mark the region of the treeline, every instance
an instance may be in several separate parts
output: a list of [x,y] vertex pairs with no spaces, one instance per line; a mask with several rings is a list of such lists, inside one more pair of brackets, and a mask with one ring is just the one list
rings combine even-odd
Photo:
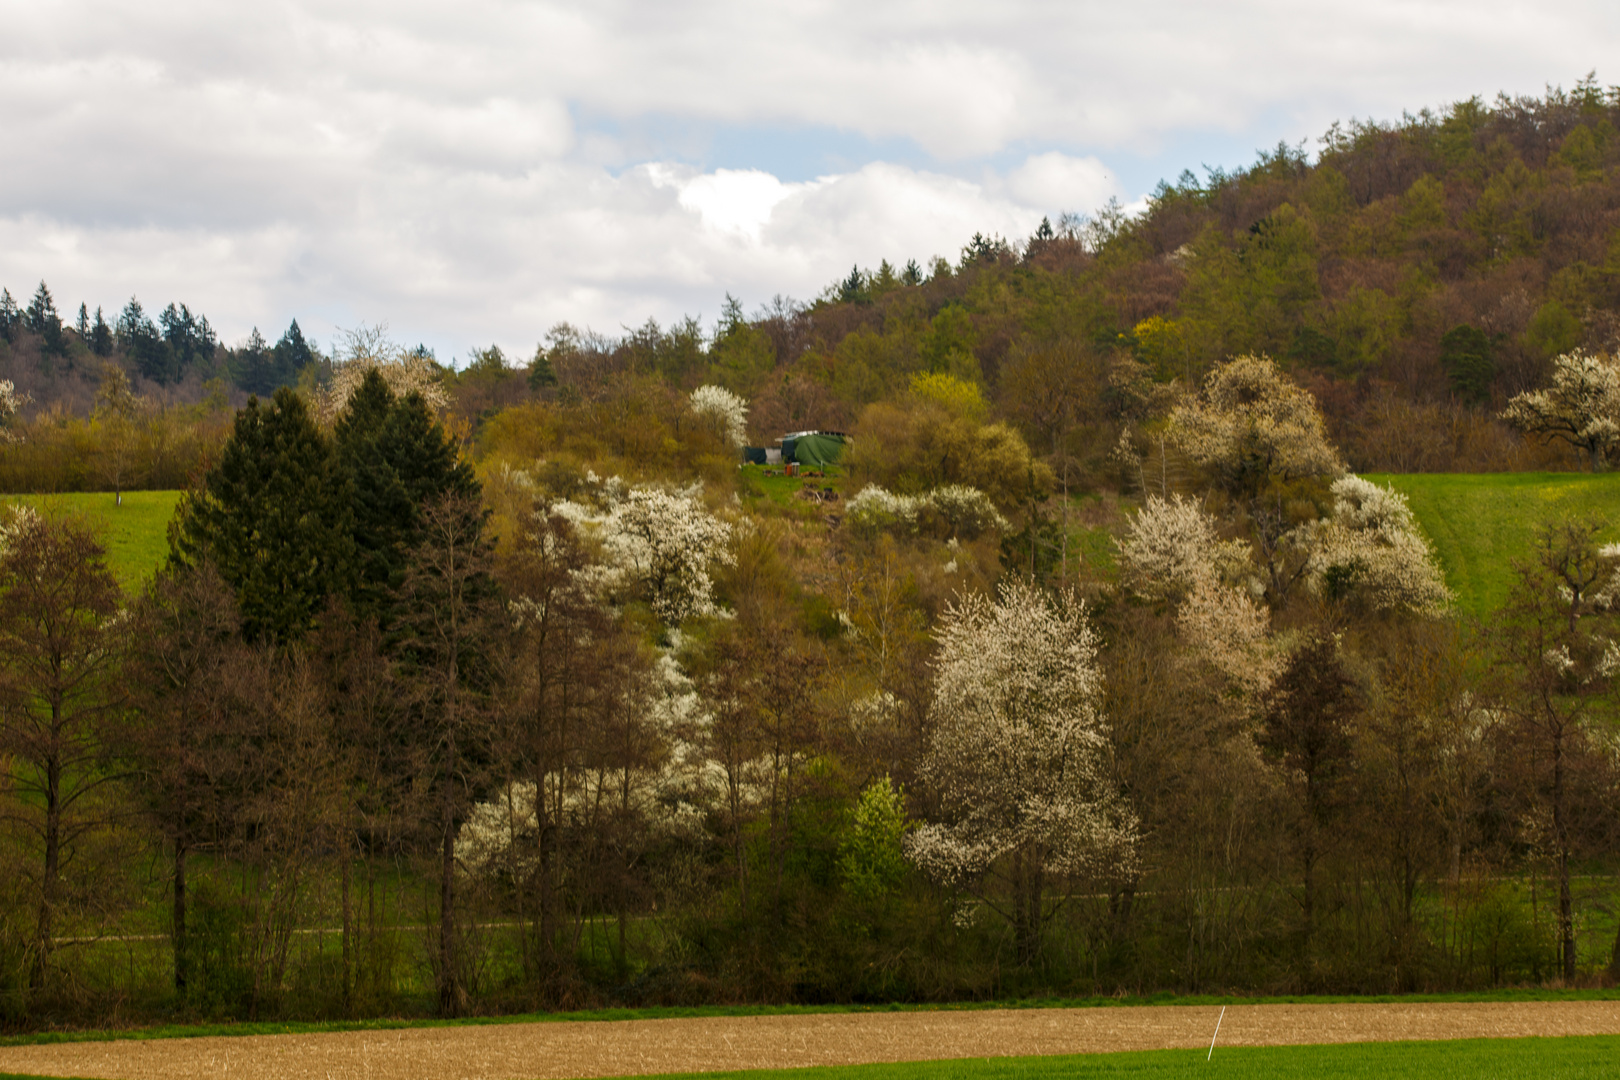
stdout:
[[[1048,500],[1059,473],[990,414],[975,382],[937,373],[890,402],[893,458],[856,460],[842,499],[785,497],[732,461],[742,400],[722,394],[658,397],[646,383],[505,410],[484,423],[476,471],[428,399],[448,400],[430,368],[384,349],[311,403],[288,388],[240,410],[215,462],[178,512],[169,566],[127,607],[84,525],[13,513],[0,540],[0,742],[8,758],[0,916],[0,1000],[19,1024],[134,1016],[349,1016],[632,1003],[922,1000],[1154,990],[1405,991],[1612,979],[1616,928],[1605,918],[1615,859],[1616,555],[1591,522],[1550,522],[1502,614],[1477,629],[1449,615],[1449,592],[1401,497],[1347,473],[1312,397],[1267,360],[1244,356],[1214,367],[1198,393],[1150,403],[1165,463],[1122,442],[1112,467],[1147,491],[1130,517],[1109,517],[1116,495]],[[1115,535],[1104,549],[1082,544],[1086,516]]]
[[[477,349],[455,375],[440,367],[469,430],[505,408],[536,396],[573,403],[639,377],[681,394],[706,381],[750,399],[756,441],[815,424],[853,432],[867,406],[903,393],[917,373],[949,374],[979,384],[989,407],[1047,456],[1059,455],[1075,474],[1102,480],[1111,445],[1098,407],[1122,363],[1158,385],[1193,386],[1217,359],[1250,352],[1267,353],[1316,393],[1335,438],[1355,467],[1370,471],[1483,471],[1577,467],[1576,457],[1517,439],[1495,416],[1510,398],[1544,381],[1551,359],[1574,348],[1613,351],[1620,205],[1615,178],[1620,97],[1589,79],[1540,99],[1470,100],[1392,124],[1354,123],[1328,131],[1315,164],[1299,148],[1280,146],[1246,169],[1162,183],[1138,218],[1109,205],[1088,219],[1065,216],[1020,242],[976,235],[955,260],[851,270],[808,306],[780,298],[750,314],[729,296],[712,328],[691,317],[666,328],[651,322],[613,337],[559,323],[530,358]],[[134,300],[112,321],[85,311],[65,325],[43,285],[25,308],[5,298],[0,370],[34,401],[29,416],[54,406],[80,419],[92,412],[104,354],[116,360],[146,397],[200,403],[210,380],[234,403],[304,379],[310,389],[331,378],[331,364],[292,326],[274,346],[255,336],[238,348],[221,347],[206,319],[172,303],[153,322]]]

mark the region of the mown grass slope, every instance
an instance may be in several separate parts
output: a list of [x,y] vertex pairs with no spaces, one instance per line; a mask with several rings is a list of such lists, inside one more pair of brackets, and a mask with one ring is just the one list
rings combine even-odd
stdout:
[[1514,564],[1529,558],[1536,530],[1544,523],[1568,516],[1590,516],[1606,521],[1604,540],[1620,539],[1620,473],[1590,474],[1566,473],[1497,473],[1493,474],[1368,474],[1367,479],[1392,486],[1407,496],[1416,518],[1434,545],[1462,615],[1487,615],[1507,599],[1514,577]]
[[167,527],[182,492],[171,491],[132,491],[124,493],[122,506],[117,505],[111,493],[74,493],[47,495],[0,495],[0,502],[28,504],[45,514],[79,516],[92,523],[107,550],[109,566],[126,592],[138,592],[168,555]]

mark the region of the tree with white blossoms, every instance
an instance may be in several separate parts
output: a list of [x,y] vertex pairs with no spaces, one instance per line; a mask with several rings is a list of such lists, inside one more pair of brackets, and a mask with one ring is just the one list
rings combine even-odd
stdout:
[[316,412],[323,423],[330,427],[344,410],[368,373],[374,370],[380,374],[396,398],[402,399],[415,392],[435,411],[446,409],[449,398],[430,357],[421,350],[408,350],[389,339],[385,325],[371,327],[363,326],[344,332],[345,341],[335,352],[331,382],[317,395]]
[[1257,558],[1266,575],[1266,591],[1271,604],[1279,603],[1306,571],[1306,552],[1299,547],[1297,527],[1317,517],[1313,506],[1325,497],[1324,483],[1343,475],[1345,467],[1330,440],[1313,396],[1279,372],[1268,357],[1239,356],[1212,370],[1199,397],[1174,409],[1170,417],[1170,440],[1236,501],[1251,523]]
[[718,385],[705,385],[699,387],[691,393],[689,401],[692,412],[730,446],[740,449],[747,441],[747,400]]
[[922,495],[906,495],[893,493],[878,485],[868,484],[846,503],[845,516],[853,528],[869,534],[895,529],[915,532],[926,517],[952,538],[972,539],[990,530],[1006,531],[1010,526],[988,495],[973,486],[957,484],[941,485]]
[[1550,386],[1514,396],[1500,415],[1504,421],[1527,435],[1560,440],[1585,453],[1591,472],[1604,471],[1608,466],[1608,456],[1620,440],[1620,364],[1613,356],[1575,350],[1555,358]]
[[[1043,927],[1052,914],[1043,902],[1048,875],[1129,875],[1133,871],[1138,835],[1137,816],[1112,783],[1110,727],[1100,707],[1102,679],[1097,660],[1097,639],[1088,622],[1085,606],[1068,594],[1050,598],[1026,583],[1004,585],[996,602],[972,593],[950,605],[937,635],[940,645],[931,715],[933,731],[921,768],[922,779],[936,792],[942,820],[923,825],[906,837],[906,854],[935,881],[965,890],[1013,925],[1020,961],[1031,962],[1038,956]],[[1004,897],[997,881],[1010,885],[1010,900]]]
[[1350,474],[1333,483],[1334,509],[1330,517],[1301,529],[1310,552],[1306,570],[1313,590],[1331,599],[1350,599],[1376,611],[1402,610],[1429,615],[1441,613],[1452,597],[1428,541],[1420,531],[1404,495]]
[[576,502],[560,502],[551,509],[601,544],[602,564],[587,572],[599,588],[610,593],[624,588],[642,593],[659,619],[672,628],[690,617],[714,614],[712,568],[735,563],[733,546],[734,526],[710,512],[702,501],[702,484],[675,490],[649,486],[626,489],[617,477],[597,482],[597,496],[606,506],[605,513]]
[[1116,541],[1124,585],[1135,594],[1153,602],[1167,601],[1174,611],[1178,635],[1188,645],[1188,658],[1206,662],[1221,674],[1238,700],[1249,700],[1268,687],[1281,666],[1280,652],[1271,640],[1268,612],[1254,599],[1259,586],[1247,541],[1219,539],[1218,522],[1195,502],[1178,494],[1167,500],[1149,495],[1143,508],[1130,520],[1125,538]]
[[1178,602],[1190,595],[1200,583],[1206,580],[1246,585],[1253,575],[1249,544],[1241,540],[1219,540],[1217,521],[1192,500],[1177,493],[1167,500],[1150,494],[1141,510],[1130,519],[1125,538],[1116,541],[1124,584],[1136,594],[1148,600]]
[[1286,481],[1343,474],[1344,465],[1329,439],[1314,397],[1282,374],[1268,357],[1248,355],[1233,358],[1210,372],[1199,397],[1172,410],[1170,432],[1175,444],[1195,462],[1213,471],[1228,490],[1242,495],[1263,490],[1274,478]]
[[14,383],[10,380],[0,380],[0,445],[16,441],[17,437],[10,429],[11,424],[23,406],[32,399],[27,395],[17,393]]

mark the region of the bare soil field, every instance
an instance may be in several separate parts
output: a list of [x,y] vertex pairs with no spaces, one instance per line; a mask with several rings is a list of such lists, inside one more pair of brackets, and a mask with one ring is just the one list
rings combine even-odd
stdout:
[[[201,1077],[259,1080],[518,1080],[946,1059],[1202,1047],[1208,1045],[1221,1009],[1212,1005],[968,1011],[932,1011],[586,1022],[521,1023],[290,1035],[106,1041],[0,1048],[0,1071],[124,1080],[188,1080]],[[1620,1033],[1620,1002],[1384,1003],[1243,1005],[1228,1008],[1220,1030],[1220,1046],[1234,1046]]]

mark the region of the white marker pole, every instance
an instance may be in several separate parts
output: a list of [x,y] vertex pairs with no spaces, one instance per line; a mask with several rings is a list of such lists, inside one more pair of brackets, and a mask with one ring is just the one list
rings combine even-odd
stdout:
[[1224,1014],[1227,1008],[1223,1005],[1220,1015],[1218,1019],[1216,1028],[1212,1038],[1208,1054],[1206,1056],[1206,1062],[1212,1059],[1213,1048],[1217,1039],[1221,1024],[1224,1019]]

